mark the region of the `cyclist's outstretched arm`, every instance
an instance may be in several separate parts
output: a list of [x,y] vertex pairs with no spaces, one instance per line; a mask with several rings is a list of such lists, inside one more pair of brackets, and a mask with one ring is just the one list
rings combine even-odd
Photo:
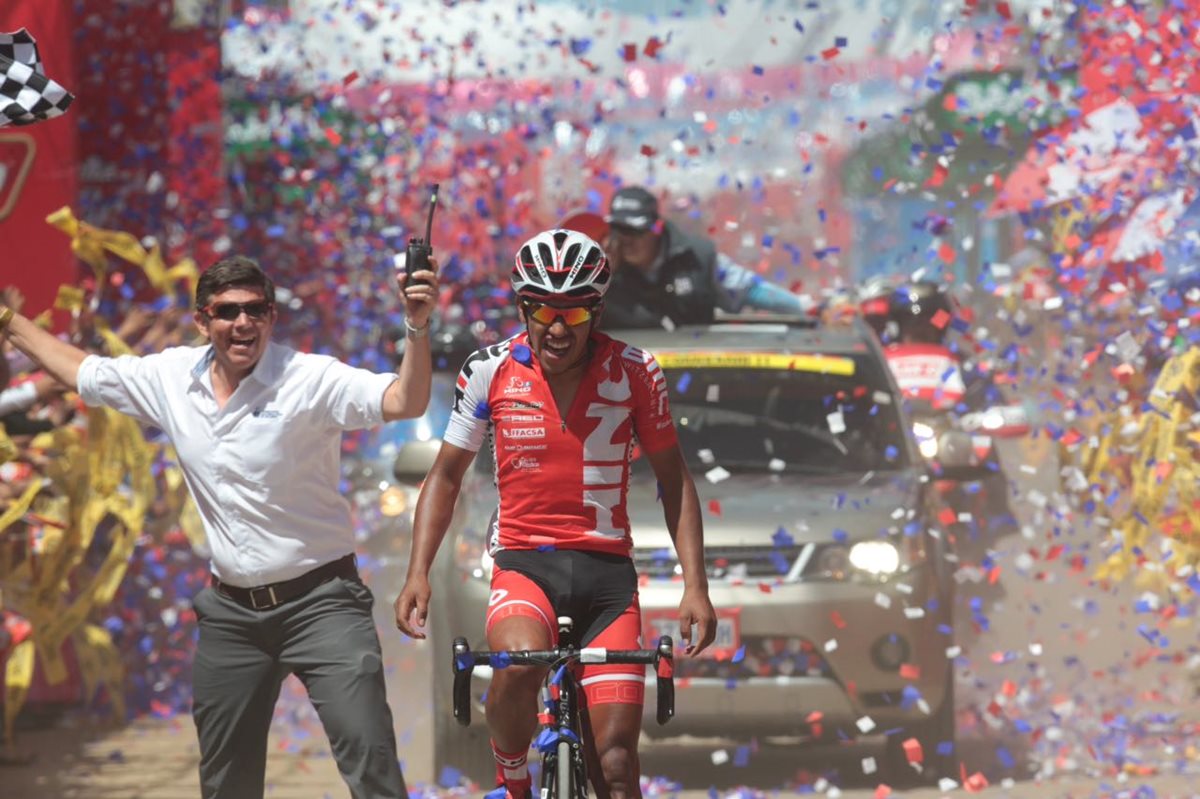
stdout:
[[476,452],[443,442],[434,464],[422,485],[415,512],[410,560],[405,583],[394,604],[396,627],[405,634],[416,639],[423,639],[427,636],[417,628],[425,628],[431,591],[428,574],[452,517],[464,476],[475,456]]
[[[699,500],[695,485],[678,444],[660,451],[646,454],[660,485],[665,520],[683,571],[684,595],[680,605],[680,626],[681,636],[687,644],[685,652],[696,655],[714,641],[716,630],[716,616],[708,596],[708,586],[704,555],[702,522]],[[699,638],[693,639],[691,628],[693,624],[698,627]]]

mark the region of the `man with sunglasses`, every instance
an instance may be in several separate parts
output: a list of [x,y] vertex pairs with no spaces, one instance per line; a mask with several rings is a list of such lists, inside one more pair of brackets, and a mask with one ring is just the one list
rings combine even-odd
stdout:
[[[583,647],[640,648],[641,621],[626,499],[634,448],[639,448],[658,478],[666,521],[682,565],[684,588],[679,610],[681,632],[689,654],[696,655],[714,640],[717,620],[708,596],[698,496],[677,441],[663,374],[653,356],[597,331],[611,272],[601,247],[583,233],[555,229],[538,235],[520,248],[511,276],[526,332],[475,353],[466,362],[457,381],[453,411],[438,456],[418,499],[408,577],[395,603],[397,628],[413,638],[423,638],[431,591],[428,574],[450,521],[465,473],[490,432],[500,501],[488,544],[496,562],[486,623],[488,648],[496,650],[547,649],[557,644],[556,616],[571,615]],[[597,797],[640,797],[638,749],[644,687],[644,667],[584,665],[581,676],[590,730],[589,769]],[[527,798],[532,788],[526,758],[536,724],[537,692],[546,669],[510,667],[495,671],[487,696],[487,716],[497,768],[497,797]]]
[[733,314],[746,309],[792,314],[809,313],[814,303],[772,283],[720,253],[710,239],[689,235],[674,223],[659,216],[657,199],[640,185],[621,188],[611,199],[609,214],[605,218],[610,227],[606,250],[612,262],[613,276],[604,323],[606,329],[674,327],[687,324],[711,324],[717,308]]
[[392,717],[386,701],[381,648],[372,617],[373,595],[358,577],[349,505],[339,492],[341,432],[423,414],[431,392],[430,319],[437,297],[436,271],[417,271],[413,277],[427,282],[408,286],[404,272],[397,274],[409,340],[398,373],[378,374],[349,366],[329,356],[303,353],[270,340],[277,316],[274,285],[253,260],[236,255],[214,264],[198,280],[194,322],[209,343],[200,347],[175,347],[153,355],[110,358],[90,355],[54,337],[11,309],[0,307],[0,333],[91,405],[105,405],[162,430],[174,447],[205,528],[211,556],[212,582],[193,599],[200,631],[193,669],[193,713],[200,743],[200,790],[207,799],[263,797],[268,731],[283,678],[293,673],[304,683],[327,732],[338,767],[356,799],[392,799],[408,796],[398,762]]

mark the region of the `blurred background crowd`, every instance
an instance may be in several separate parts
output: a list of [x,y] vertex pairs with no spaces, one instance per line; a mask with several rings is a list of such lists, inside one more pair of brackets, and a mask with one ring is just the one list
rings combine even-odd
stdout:
[[[1191,351],[1200,307],[1200,137],[1200,9],[1194,0],[1100,3],[1035,0],[727,0],[412,0],[8,0],[0,10],[0,30],[30,29],[49,71],[77,95],[64,118],[0,132],[0,282],[5,302],[94,353],[144,353],[196,342],[190,299],[198,271],[226,253],[255,257],[279,285],[279,337],[381,372],[393,369],[404,326],[390,278],[409,236],[423,234],[428,185],[441,185],[432,239],[445,290],[435,330],[437,366],[453,372],[469,350],[511,335],[516,323],[506,276],[516,246],[534,232],[581,211],[602,215],[619,187],[643,184],[657,197],[662,215],[822,314],[857,306],[872,278],[937,280],[956,298],[956,335],[1030,411],[1032,446],[1062,456],[1060,493],[1040,499],[1106,541],[1092,565],[1103,580],[1138,573],[1179,608],[1196,588],[1191,493],[1168,494],[1192,478],[1191,407],[1155,405],[1152,389],[1164,364]],[[80,705],[119,716],[186,712],[193,618],[188,598],[207,580],[204,540],[170,448],[155,434],[109,412],[87,409],[9,348],[0,363],[0,647],[6,759],[23,761],[18,732]],[[404,437],[438,435],[413,423],[379,436],[347,437],[345,490],[353,500],[367,567],[393,564],[407,545],[389,533],[411,497],[381,480],[381,465]],[[1106,539],[1119,519],[1137,518],[1138,531]],[[1175,521],[1144,519],[1148,508]],[[1149,546],[1162,535],[1170,553]]]

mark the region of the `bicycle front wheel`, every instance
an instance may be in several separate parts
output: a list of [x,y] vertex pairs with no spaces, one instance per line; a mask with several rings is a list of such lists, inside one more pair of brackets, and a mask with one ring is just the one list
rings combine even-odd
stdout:
[[566,740],[560,740],[557,745],[556,772],[555,780],[556,784],[557,799],[577,799],[574,782],[574,771],[571,753],[571,743]]

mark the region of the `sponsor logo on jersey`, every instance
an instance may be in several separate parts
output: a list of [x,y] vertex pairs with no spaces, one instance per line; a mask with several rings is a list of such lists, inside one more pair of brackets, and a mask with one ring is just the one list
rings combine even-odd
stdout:
[[537,458],[530,456],[521,456],[513,459],[512,464],[512,468],[520,470],[539,470],[541,465]]
[[508,452],[539,451],[547,450],[547,444],[507,444],[503,446],[503,451]]
[[502,434],[504,438],[521,439],[541,438],[545,437],[545,427],[511,428],[506,427],[502,429]]
[[505,387],[503,393],[506,395],[527,394],[532,391],[532,381],[514,375],[510,378],[509,385]]
[[512,400],[511,402],[512,406],[516,408],[540,410],[544,407],[544,403],[540,401]]
[[503,418],[505,422],[522,423],[543,422],[546,417],[542,414],[511,414]]

